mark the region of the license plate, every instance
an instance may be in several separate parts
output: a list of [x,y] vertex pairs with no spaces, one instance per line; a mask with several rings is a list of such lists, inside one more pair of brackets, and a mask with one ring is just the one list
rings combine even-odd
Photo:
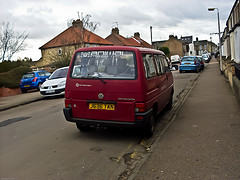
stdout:
[[185,65],[191,65],[191,63],[185,63]]
[[93,109],[106,110],[115,110],[115,104],[110,104],[96,103],[89,103],[89,109]]
[[56,91],[54,90],[50,90],[46,91],[46,93],[54,93]]
[[30,87],[30,85],[26,85],[23,87]]

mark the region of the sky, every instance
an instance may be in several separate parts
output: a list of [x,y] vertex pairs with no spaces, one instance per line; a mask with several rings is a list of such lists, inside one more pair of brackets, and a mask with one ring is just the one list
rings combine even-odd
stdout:
[[97,29],[94,33],[104,38],[110,35],[112,27],[118,27],[121,35],[125,37],[132,37],[136,31],[140,33],[140,37],[151,44],[150,27],[152,25],[152,37],[153,41],[167,40],[171,34],[179,38],[182,36],[192,36],[195,41],[197,36],[199,40],[206,40],[210,41],[211,36],[214,43],[218,44],[218,35],[209,35],[218,32],[217,15],[217,10],[208,12],[208,8],[219,8],[221,33],[226,26],[226,21],[236,0],[146,0],[40,0],[0,0],[0,25],[4,22],[9,22],[13,23],[15,31],[19,33],[25,32],[28,36],[26,41],[27,45],[26,50],[15,55],[13,59],[28,57],[35,61],[41,59],[41,52],[39,48],[43,45],[68,28],[67,22],[72,19],[77,19],[87,14],[91,15],[90,21],[100,23]]

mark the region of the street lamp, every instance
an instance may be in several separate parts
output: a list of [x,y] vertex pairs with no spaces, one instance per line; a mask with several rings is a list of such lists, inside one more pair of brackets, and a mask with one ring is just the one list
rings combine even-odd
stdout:
[[217,8],[208,8],[208,11],[215,11],[213,10],[217,9],[218,25],[218,30],[219,42],[219,46],[220,60],[220,68],[221,74],[223,70],[222,63],[222,51],[221,44],[220,29],[220,24],[219,13],[219,9]]

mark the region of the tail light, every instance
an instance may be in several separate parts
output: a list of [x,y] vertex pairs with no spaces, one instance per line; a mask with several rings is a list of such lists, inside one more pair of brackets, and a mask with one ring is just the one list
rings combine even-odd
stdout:
[[196,65],[196,59],[194,62],[194,65]]
[[37,77],[35,77],[32,82],[36,82],[37,81]]
[[22,80],[20,80],[20,84],[22,84]]
[[180,64],[181,66],[181,62],[180,60]]
[[146,104],[144,103],[136,103],[135,106],[135,112],[145,112],[146,110]]
[[67,108],[71,108],[71,100],[69,99],[65,99],[65,107]]
[[203,61],[199,62],[202,64],[203,64]]

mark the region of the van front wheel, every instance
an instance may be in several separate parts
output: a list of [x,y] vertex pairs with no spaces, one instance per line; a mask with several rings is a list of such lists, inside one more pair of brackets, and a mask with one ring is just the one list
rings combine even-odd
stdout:
[[76,125],[78,129],[79,130],[85,132],[90,130],[90,125],[85,125],[80,123],[76,123]]
[[153,135],[155,128],[155,118],[154,113],[152,113],[149,119],[149,121],[146,128],[145,129],[145,137],[149,138]]

